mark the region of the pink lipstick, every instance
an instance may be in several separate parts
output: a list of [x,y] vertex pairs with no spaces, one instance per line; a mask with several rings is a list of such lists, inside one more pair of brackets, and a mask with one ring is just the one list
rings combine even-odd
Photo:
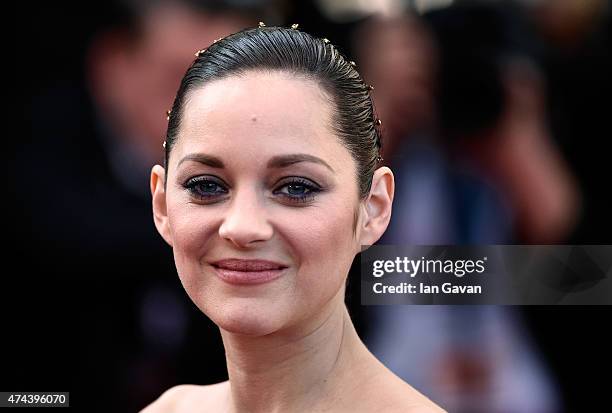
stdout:
[[258,284],[269,282],[283,275],[287,266],[282,264],[265,260],[225,259],[217,261],[211,263],[216,273],[222,280],[231,284],[245,285]]

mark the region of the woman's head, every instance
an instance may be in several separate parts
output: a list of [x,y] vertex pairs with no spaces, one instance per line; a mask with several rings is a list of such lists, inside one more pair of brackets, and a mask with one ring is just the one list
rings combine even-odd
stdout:
[[299,30],[276,27],[260,27],[241,31],[217,41],[207,48],[196,53],[196,59],[188,70],[182,81],[170,113],[166,142],[166,165],[179,132],[185,104],[191,92],[213,81],[232,76],[242,76],[252,71],[282,72],[298,78],[313,80],[323,89],[332,108],[333,117],[329,126],[347,148],[357,163],[359,192],[361,198],[365,197],[369,190],[373,173],[377,166],[381,145],[380,133],[374,113],[369,86],[362,79],[351,61],[347,60],[327,39],[319,39]]
[[[296,30],[277,28],[259,28],[240,32],[216,43],[198,56],[183,80],[171,113],[167,137],[165,169],[158,165],[153,168],[151,180],[155,223],[165,240],[172,246],[180,279],[193,302],[223,329],[250,334],[267,334],[308,320],[324,309],[343,301],[345,279],[351,264],[361,245],[374,243],[382,235],[389,221],[394,187],[392,174],[387,167],[376,168],[379,142],[368,89],[352,66],[329,44]],[[266,272],[225,271],[222,266],[262,265],[261,259],[282,269]],[[261,260],[238,263],[234,260]]]

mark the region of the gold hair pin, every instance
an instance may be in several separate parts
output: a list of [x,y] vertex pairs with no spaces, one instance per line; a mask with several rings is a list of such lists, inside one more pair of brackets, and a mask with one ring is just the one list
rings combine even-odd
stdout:
[[329,39],[325,38],[322,39],[325,44],[329,44],[330,43]]
[[166,147],[166,142],[165,139],[162,145],[165,150]]
[[292,24],[291,27],[291,29],[295,29],[294,30],[298,29],[299,24]]
[[195,54],[195,57],[198,57],[206,51],[206,49],[202,49],[198,50]]
[[170,109],[166,111],[166,117],[168,121],[170,118],[170,117],[172,110]]
[[379,162],[383,161],[383,158],[381,156],[377,156],[376,161]]
[[349,63],[351,66],[356,67],[357,66],[355,62],[354,61],[350,61]]
[[261,21],[258,23],[259,28],[260,27],[266,27],[265,23]]
[[376,119],[375,124],[379,126],[383,124],[382,123],[381,119]]
[[375,89],[374,86],[371,85],[367,85],[368,89],[372,91]]

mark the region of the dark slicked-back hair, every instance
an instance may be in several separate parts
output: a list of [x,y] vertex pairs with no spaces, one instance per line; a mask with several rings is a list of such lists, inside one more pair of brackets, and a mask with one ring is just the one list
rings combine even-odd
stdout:
[[318,39],[309,34],[293,28],[271,27],[259,27],[244,30],[219,40],[198,53],[182,80],[170,113],[165,148],[165,166],[169,166],[169,157],[178,136],[188,92],[203,86],[209,82],[231,76],[239,76],[251,71],[278,71],[311,79],[321,86],[329,97],[333,115],[331,128],[356,161],[359,195],[362,200],[369,193],[373,174],[380,159],[381,140],[379,123],[375,117],[369,86],[365,83],[355,68],[355,64],[347,59],[339,50],[325,39]]

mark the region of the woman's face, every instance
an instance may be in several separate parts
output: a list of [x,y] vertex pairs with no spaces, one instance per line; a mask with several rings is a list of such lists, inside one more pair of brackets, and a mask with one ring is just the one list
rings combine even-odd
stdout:
[[[354,219],[361,216],[355,161],[331,130],[332,115],[330,103],[316,82],[279,72],[250,72],[244,75],[217,80],[191,92],[186,104],[178,137],[168,164],[166,198],[167,231],[164,237],[172,246],[179,276],[184,287],[195,304],[220,327],[229,331],[255,335],[263,335],[304,322],[327,306],[342,303],[344,299],[344,283],[351,264],[360,247],[359,230],[353,232]],[[233,262],[218,262],[231,259],[244,260],[264,260],[280,265],[281,270],[243,272],[244,268],[229,268]]]

